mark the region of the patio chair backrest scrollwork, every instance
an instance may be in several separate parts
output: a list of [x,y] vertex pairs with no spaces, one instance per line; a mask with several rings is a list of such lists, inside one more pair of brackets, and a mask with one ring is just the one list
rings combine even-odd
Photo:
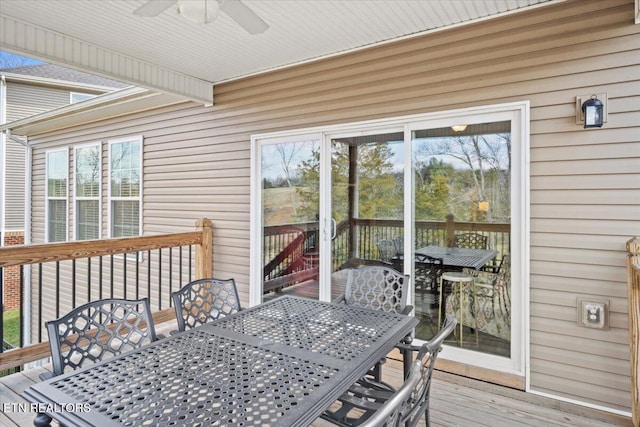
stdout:
[[487,249],[488,243],[488,237],[479,233],[472,232],[470,233],[463,233],[455,235],[455,246],[460,248],[477,249]]
[[59,319],[46,322],[51,352],[54,375],[60,375],[68,368],[72,370],[78,369],[86,364],[100,361],[140,347],[157,340],[148,297],[139,300],[105,299],[91,302],[78,307]]
[[412,307],[407,305],[407,289],[409,282],[409,276],[402,274],[390,267],[382,266],[366,266],[364,267],[349,269],[345,292],[337,301],[356,306],[390,312],[406,314],[411,311]]
[[217,319],[237,312],[241,310],[240,300],[234,279],[221,280],[219,279],[208,278],[192,281],[179,290],[172,294],[179,331],[182,331],[203,325],[209,322]]

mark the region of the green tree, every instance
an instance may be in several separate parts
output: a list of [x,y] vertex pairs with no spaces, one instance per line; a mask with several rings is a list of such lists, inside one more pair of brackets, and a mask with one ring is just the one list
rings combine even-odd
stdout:
[[[352,181],[357,182],[358,206],[357,218],[398,219],[402,218],[402,205],[403,183],[395,174],[392,160],[393,152],[387,143],[378,143],[357,145],[356,176]],[[349,205],[349,172],[354,169],[350,167],[349,145],[345,144],[335,143],[332,153],[332,213],[337,222],[345,221]],[[308,160],[301,162],[300,169],[300,185],[296,190],[303,204],[298,213],[298,219],[306,218],[317,213],[319,204],[319,153],[316,149]]]
[[415,192],[415,220],[431,220],[442,221],[451,210],[450,205],[450,177],[456,173],[453,167],[435,158],[430,158],[428,164],[417,165],[416,169]]

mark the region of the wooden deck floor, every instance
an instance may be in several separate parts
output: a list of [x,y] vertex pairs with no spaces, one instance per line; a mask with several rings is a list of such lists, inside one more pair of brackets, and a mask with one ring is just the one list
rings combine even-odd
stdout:
[[[490,427],[534,426],[539,427],[555,426],[574,427],[594,427],[617,426],[632,427],[631,419],[540,396],[447,373],[436,371],[432,385],[430,407],[432,427],[463,427],[467,426]],[[39,374],[47,370],[47,367],[38,367],[5,377],[0,378],[0,427],[32,426],[34,414],[5,411],[8,403],[27,403],[20,395],[27,387],[39,381]],[[397,387],[402,381],[402,363],[397,360],[389,359],[383,367],[384,380]],[[169,323],[160,325],[157,332],[166,334],[176,326]],[[322,427],[332,425],[319,419],[313,426]],[[425,426],[424,417],[420,425]]]

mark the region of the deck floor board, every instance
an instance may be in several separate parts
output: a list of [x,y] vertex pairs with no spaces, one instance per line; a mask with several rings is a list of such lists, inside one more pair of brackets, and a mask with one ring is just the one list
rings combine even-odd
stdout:
[[[632,423],[630,418],[617,415],[557,400],[440,371],[436,371],[433,379],[430,404],[431,427],[511,427],[515,426],[574,427],[607,427],[611,426],[632,427]],[[0,403],[11,403],[26,402],[20,395],[27,387],[39,381],[39,374],[51,368],[47,365],[0,378]],[[32,426],[34,413],[4,411],[4,406],[0,406],[0,427],[27,427]],[[383,367],[383,379],[397,388],[402,382],[402,363],[390,355]],[[168,335],[170,331],[176,329],[175,322],[158,325],[158,332]],[[313,427],[324,427],[333,425],[320,419],[313,423]],[[424,417],[419,425],[426,426]]]

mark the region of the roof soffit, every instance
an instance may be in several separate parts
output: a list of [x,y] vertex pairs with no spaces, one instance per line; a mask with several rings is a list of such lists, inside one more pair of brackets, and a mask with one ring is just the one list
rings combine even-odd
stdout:
[[9,51],[136,85],[169,93],[178,94],[206,104],[212,104],[214,84],[343,53],[420,34],[554,3],[562,0],[439,0],[421,1],[399,0],[350,0],[340,1],[242,0],[271,26],[268,30],[258,35],[249,35],[224,13],[211,24],[197,25],[178,15],[174,6],[153,18],[142,18],[132,13],[147,0],[117,1],[68,0],[42,1],[3,0],[0,12],[0,48]]

